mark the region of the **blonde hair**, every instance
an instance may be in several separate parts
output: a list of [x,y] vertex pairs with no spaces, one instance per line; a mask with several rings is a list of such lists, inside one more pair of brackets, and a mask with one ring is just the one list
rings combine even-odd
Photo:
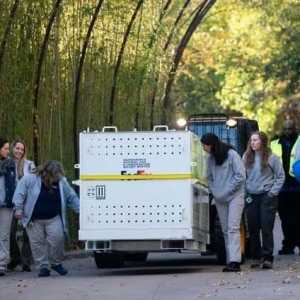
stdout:
[[10,146],[10,155],[11,155],[13,159],[15,159],[14,154],[14,149],[17,143],[21,143],[24,147],[24,153],[17,165],[17,170],[16,168],[17,174],[17,178],[19,179],[23,177],[24,175],[24,165],[26,158],[26,147],[25,143],[21,140],[19,139],[17,139],[11,143]]

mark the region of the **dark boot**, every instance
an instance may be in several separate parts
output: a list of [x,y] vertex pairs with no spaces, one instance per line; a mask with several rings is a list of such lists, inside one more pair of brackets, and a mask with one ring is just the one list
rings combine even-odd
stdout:
[[241,271],[240,264],[241,263],[235,262],[231,262],[227,265],[225,265],[227,266],[223,268],[222,272],[239,272]]

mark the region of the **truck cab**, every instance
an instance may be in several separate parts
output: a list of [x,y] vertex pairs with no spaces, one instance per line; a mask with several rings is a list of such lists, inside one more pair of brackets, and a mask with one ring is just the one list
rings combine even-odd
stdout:
[[[244,117],[241,115],[237,115],[229,116],[225,114],[192,114],[187,120],[186,125],[186,129],[194,133],[200,137],[206,133],[214,133],[224,142],[231,144],[241,156],[242,156],[246,149],[251,133],[251,132],[259,130],[258,122]],[[224,239],[219,219],[212,195],[210,195],[210,218],[209,222],[210,226],[210,243],[207,247],[207,252],[202,254],[215,253],[219,264],[226,264],[226,253]],[[245,214],[241,226],[241,246],[243,258],[247,257],[249,252],[250,247],[247,230]]]

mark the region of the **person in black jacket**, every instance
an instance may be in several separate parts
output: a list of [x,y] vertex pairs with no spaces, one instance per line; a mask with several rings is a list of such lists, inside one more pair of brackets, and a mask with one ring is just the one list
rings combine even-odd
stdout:
[[12,200],[15,189],[16,183],[16,172],[15,163],[8,158],[9,152],[9,144],[7,138],[0,137],[0,276],[4,276],[6,267],[9,260],[9,249],[10,233],[11,221],[13,213],[13,207]]

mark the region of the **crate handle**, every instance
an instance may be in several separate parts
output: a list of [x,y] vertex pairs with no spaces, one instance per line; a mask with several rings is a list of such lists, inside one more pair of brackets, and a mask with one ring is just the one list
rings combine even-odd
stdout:
[[106,132],[109,128],[111,130],[112,128],[114,132],[118,132],[117,127],[115,126],[105,126],[102,128],[102,132]]
[[165,129],[165,131],[169,131],[168,126],[166,125],[156,125],[155,127],[154,125],[153,131],[159,131],[156,129]]

